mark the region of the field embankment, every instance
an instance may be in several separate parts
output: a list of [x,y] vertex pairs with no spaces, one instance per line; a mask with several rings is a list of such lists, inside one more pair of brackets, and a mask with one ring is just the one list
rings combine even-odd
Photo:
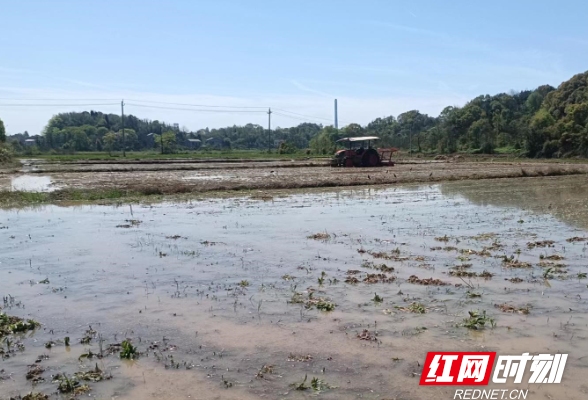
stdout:
[[373,185],[392,185],[408,183],[428,183],[448,181],[588,174],[588,164],[579,163],[478,161],[451,158],[446,160],[430,160],[406,159],[391,167],[367,168],[333,168],[326,166],[323,160],[245,160],[230,162],[223,160],[203,162],[147,162],[103,163],[92,161],[69,163],[46,163],[28,159],[21,172],[7,171],[0,175],[0,205],[41,203],[60,201],[88,201],[182,194],[195,194],[242,191],[262,191],[330,187],[347,187]]

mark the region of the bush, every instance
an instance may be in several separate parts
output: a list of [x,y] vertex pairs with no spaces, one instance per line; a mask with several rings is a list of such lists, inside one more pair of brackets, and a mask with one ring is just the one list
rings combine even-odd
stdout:
[[495,153],[494,148],[492,144],[488,142],[486,142],[480,147],[482,148],[471,150],[471,154],[493,154]]
[[546,141],[543,146],[542,153],[543,156],[547,158],[551,158],[558,154],[559,148],[559,141],[557,140],[552,140],[550,141]]
[[493,154],[494,152],[494,146],[489,142],[485,142],[480,149],[481,153],[486,154]]
[[279,154],[292,154],[297,152],[297,147],[293,144],[289,142],[281,142],[278,151]]
[[0,164],[7,164],[12,162],[13,160],[13,153],[7,148],[3,146],[0,146]]
[[41,154],[37,146],[25,146],[22,153],[27,156],[33,156]]

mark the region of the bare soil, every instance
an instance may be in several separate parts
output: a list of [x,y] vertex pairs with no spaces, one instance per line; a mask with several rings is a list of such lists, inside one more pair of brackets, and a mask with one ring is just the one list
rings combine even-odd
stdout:
[[456,162],[451,159],[436,161],[407,161],[390,167],[368,168],[332,168],[325,165],[325,161],[311,160],[237,162],[177,163],[89,163],[85,164],[73,163],[52,164],[29,162],[20,173],[10,173],[0,174],[0,190],[17,190],[12,183],[24,173],[28,175],[48,177],[51,190],[84,189],[117,189],[135,191],[149,194],[154,191],[161,194],[182,193],[201,193],[215,191],[286,189],[301,188],[400,184],[418,182],[434,182],[475,179],[510,178],[588,174],[588,164],[574,164],[539,162],[484,162],[466,161]]

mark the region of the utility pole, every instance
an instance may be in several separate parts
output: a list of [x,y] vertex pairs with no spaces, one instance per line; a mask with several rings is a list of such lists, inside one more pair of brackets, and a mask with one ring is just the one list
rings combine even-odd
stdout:
[[335,129],[338,129],[338,112],[337,103],[337,99],[335,99],[334,102],[334,125]]
[[271,151],[271,116],[272,112],[270,107],[267,112],[268,116],[268,153],[272,152]]
[[121,113],[122,127],[123,145],[122,143],[123,149],[123,157],[126,157],[126,149],[125,151],[126,145],[125,135],[124,118],[124,100],[121,100]]
[[160,125],[160,140],[161,148],[161,152],[162,156],[164,154],[163,137],[163,125]]

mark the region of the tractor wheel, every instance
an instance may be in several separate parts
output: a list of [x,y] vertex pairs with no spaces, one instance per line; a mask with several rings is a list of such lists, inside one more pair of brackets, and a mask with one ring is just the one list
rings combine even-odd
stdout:
[[364,154],[362,158],[362,166],[365,167],[374,167],[379,165],[380,163],[380,159],[378,154],[376,150],[372,149],[368,149]]
[[353,161],[353,159],[351,158],[346,158],[345,161],[345,167],[352,167],[354,166]]

